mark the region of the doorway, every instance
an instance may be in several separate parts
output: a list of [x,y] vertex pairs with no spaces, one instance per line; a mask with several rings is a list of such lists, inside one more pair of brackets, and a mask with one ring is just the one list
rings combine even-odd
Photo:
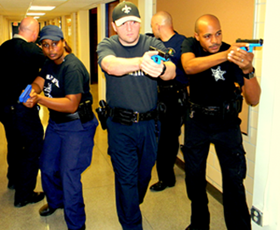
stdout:
[[90,33],[89,31],[90,37],[90,66],[91,80],[91,84],[95,84],[98,83],[98,64],[96,48],[97,48],[97,8],[95,8],[90,10],[89,11],[89,27]]

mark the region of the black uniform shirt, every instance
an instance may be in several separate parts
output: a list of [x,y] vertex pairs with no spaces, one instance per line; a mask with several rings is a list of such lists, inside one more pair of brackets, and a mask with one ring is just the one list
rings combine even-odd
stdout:
[[[177,33],[176,33],[167,41],[163,42],[166,48],[173,48],[173,49],[175,52],[170,58],[172,62],[176,65],[176,76],[174,80],[175,81],[179,82],[186,85],[188,83],[188,79],[183,69],[181,62],[181,46],[182,42],[187,38],[185,36]],[[164,82],[169,82],[167,81],[161,81]]]
[[1,80],[1,88],[0,92],[1,102],[2,105],[9,105],[17,103],[19,97],[22,91],[27,85],[32,83],[38,75],[40,67],[41,68],[45,60],[46,59],[41,49],[36,44],[31,42],[27,42],[20,38],[14,38],[3,43],[0,48],[0,66],[1,72],[0,76]]
[[[52,98],[56,98],[65,97],[66,95],[77,94],[82,93],[81,103],[88,100],[92,100],[92,96],[90,92],[89,81],[89,74],[82,62],[72,53],[66,56],[63,61],[60,65],[56,65],[52,60],[48,60],[43,67],[39,75],[40,76],[45,79],[44,89],[43,90],[46,97]],[[49,109],[50,114],[55,114],[60,112]]]
[[[227,61],[212,67],[202,72],[193,75],[189,75],[190,81],[190,98],[191,102],[202,105],[207,106],[220,106],[226,100],[230,100],[233,96],[233,92],[235,88],[234,82],[237,82],[241,87],[244,83],[242,70],[235,64],[231,62]],[[213,54],[204,51],[199,42],[194,38],[187,38],[182,44],[182,54],[185,53],[190,52],[194,53],[196,57],[203,57],[208,56]],[[230,45],[223,42],[219,52],[229,49]]]

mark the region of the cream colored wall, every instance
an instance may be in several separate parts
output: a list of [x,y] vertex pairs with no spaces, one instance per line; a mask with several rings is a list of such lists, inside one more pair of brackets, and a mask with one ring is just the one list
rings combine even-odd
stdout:
[[4,42],[9,39],[9,35],[8,22],[3,15],[0,15],[0,29],[1,27],[0,34],[0,45]]
[[[249,132],[248,136],[243,135],[243,142],[247,155],[247,176],[245,182],[246,191],[247,199],[249,207],[253,206],[252,205],[253,197],[253,193],[254,189],[253,188],[255,180],[255,162],[256,156],[257,138],[258,126],[259,106],[261,106],[261,102],[260,105],[255,107],[249,107],[249,122],[248,126],[249,128]],[[264,38],[265,13],[266,11],[266,0],[255,0],[255,5],[254,28],[254,38]],[[263,49],[255,49],[254,54],[255,55],[254,60],[254,64],[256,71],[256,75],[258,79],[259,83],[261,83],[262,66],[263,62],[262,53],[263,55]]]
[[253,33],[254,4],[254,0],[226,0],[211,0],[213,1],[199,0],[194,1],[186,0],[157,0],[157,11],[163,10],[167,11],[172,15],[174,27],[178,32],[183,34],[187,36],[193,36],[194,32],[194,25],[197,18],[202,15],[208,13],[216,15],[220,19],[222,27],[223,33],[223,37],[224,41],[231,43],[235,41],[238,37],[245,38],[251,38]]
[[280,186],[279,179],[280,169],[279,164],[280,160],[279,147],[280,114],[279,101],[280,95],[279,86],[280,82],[279,73],[279,59],[280,48],[278,44],[278,33],[279,35],[277,24],[280,20],[280,16],[279,12],[280,8],[280,0],[258,0],[257,9],[258,14],[256,18],[256,22],[259,28],[256,32],[256,34],[264,34],[264,45],[263,52],[258,55],[259,60],[257,64],[262,65],[261,72],[262,76],[261,80],[262,94],[258,113],[259,115],[257,123],[258,125],[258,134],[256,144],[257,144],[255,166],[254,176],[255,180],[254,187],[253,205],[262,213],[263,225],[260,226],[255,223],[252,224],[252,230],[280,230],[280,198],[279,194]]
[[138,3],[138,7],[141,18],[145,20],[142,20],[141,24],[141,28],[140,33],[143,34],[147,32],[150,28],[151,22],[150,24],[150,20],[146,20],[148,18],[152,18],[153,14],[153,1],[149,0],[139,0]]
[[[105,30],[106,26],[105,24],[106,18],[105,20],[106,13],[105,8],[105,4],[99,4],[97,8],[97,12],[98,36],[98,43],[102,41],[105,37]],[[106,80],[104,74],[101,69],[99,65],[98,66],[98,99],[99,101],[103,99],[104,100],[106,100]]]
[[[163,10],[167,11],[172,15],[174,27],[176,31],[187,36],[193,36],[194,30],[194,25],[197,18],[202,15],[208,13],[216,15],[220,19],[223,32],[223,40],[229,43],[233,43],[238,38],[245,38],[249,39],[254,38],[262,38],[263,24],[258,21],[263,20],[263,13],[259,11],[261,7],[259,2],[238,0],[231,0],[227,1],[221,0],[210,1],[200,0],[194,1],[176,0],[172,1],[166,0],[157,0],[157,11]],[[247,153],[246,155],[248,168],[245,183],[247,199],[249,207],[251,206],[252,202],[254,175],[255,156],[256,148],[257,120],[258,116],[258,106],[253,108],[249,107],[248,132],[248,136],[243,135],[244,141],[244,147]],[[222,191],[222,180],[220,167],[213,144],[211,145],[207,165],[207,180],[219,190]],[[258,78],[260,81],[261,65],[261,51],[255,51],[255,67]],[[183,141],[183,134],[181,137],[181,144]],[[257,33],[254,33],[254,28],[256,28]],[[254,14],[258,15],[255,20]],[[178,157],[182,158],[181,153]]]
[[78,57],[83,63],[89,72],[90,72],[90,56],[89,49],[90,51],[89,32],[89,14],[88,10],[82,10],[84,11],[79,11],[77,15],[78,20],[77,21],[77,28],[78,34],[77,32],[78,38],[78,55],[79,53]]
[[71,35],[69,36],[70,40],[70,43],[72,50],[73,53],[78,56],[77,37],[77,32],[78,34],[77,27],[77,12],[75,12],[71,14]]

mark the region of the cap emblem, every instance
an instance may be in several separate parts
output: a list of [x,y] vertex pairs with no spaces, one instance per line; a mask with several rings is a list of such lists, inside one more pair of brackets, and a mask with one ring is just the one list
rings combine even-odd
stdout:
[[131,10],[131,7],[128,7],[126,4],[125,7],[122,8],[122,11],[124,11],[124,13],[129,14]]

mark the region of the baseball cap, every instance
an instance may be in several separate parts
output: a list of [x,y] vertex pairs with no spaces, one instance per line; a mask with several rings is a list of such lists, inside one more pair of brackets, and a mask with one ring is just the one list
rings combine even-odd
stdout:
[[44,27],[43,28],[40,32],[40,37],[39,41],[41,41],[45,39],[49,39],[53,41],[58,41],[64,38],[63,34],[61,30],[58,26],[53,25],[49,25]]
[[112,16],[113,20],[114,23],[115,21],[116,26],[119,26],[128,21],[134,21],[142,23],[141,22],[140,15],[138,9],[133,3],[124,1],[121,3],[120,3],[114,8]]

